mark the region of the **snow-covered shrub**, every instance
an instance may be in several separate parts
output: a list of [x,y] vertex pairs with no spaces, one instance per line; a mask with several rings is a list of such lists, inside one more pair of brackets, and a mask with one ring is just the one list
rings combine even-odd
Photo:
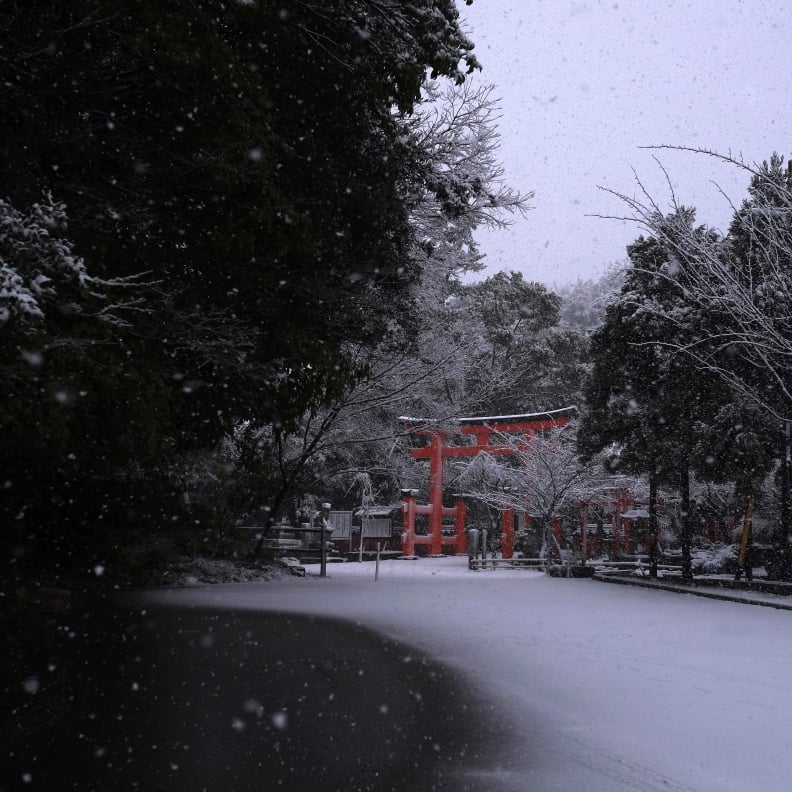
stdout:
[[156,584],[180,586],[213,583],[226,583],[257,582],[278,579],[285,575],[300,574],[296,571],[291,571],[287,565],[275,563],[254,565],[223,559],[198,558],[182,558],[177,561],[157,579]]
[[733,572],[736,567],[736,563],[738,547],[734,544],[727,544],[699,539],[691,554],[692,567],[694,574],[727,574]]

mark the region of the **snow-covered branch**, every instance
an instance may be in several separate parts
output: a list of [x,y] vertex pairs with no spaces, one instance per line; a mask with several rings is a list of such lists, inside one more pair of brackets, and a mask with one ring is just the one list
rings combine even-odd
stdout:
[[94,318],[107,325],[128,326],[127,314],[146,312],[145,300],[138,295],[128,296],[129,291],[152,285],[143,281],[145,273],[122,278],[104,279],[89,275],[84,259],[75,253],[72,242],[65,237],[67,218],[65,204],[55,201],[49,192],[40,201],[21,211],[6,200],[0,198],[0,329],[15,321],[24,326],[33,326],[45,320],[47,313],[57,310],[61,314],[81,315]]
[[607,476],[599,456],[587,461],[580,460],[575,443],[575,426],[569,426],[533,436],[527,444],[520,439],[504,435],[498,437],[497,441],[510,449],[511,454],[505,456],[480,453],[469,462],[460,464],[458,486],[467,495],[499,509],[513,509],[524,512],[548,524],[574,504],[592,500],[607,484]]
[[[792,381],[789,376],[792,359],[792,168],[776,155],[760,166],[749,167],[741,160],[703,150],[697,153],[717,158],[751,173],[750,197],[737,209],[726,237],[693,224],[693,213],[672,200],[672,213],[664,214],[638,181],[643,199],[614,193],[631,211],[630,218],[666,249],[669,258],[663,267],[643,273],[662,282],[676,295],[675,312],[656,302],[642,300],[641,310],[648,311],[680,331],[676,337],[663,343],[692,357],[702,367],[717,374],[741,395],[746,396],[771,415],[788,420],[792,418]],[[692,328],[690,322],[697,317],[707,328]]]
[[472,233],[478,227],[501,228],[510,225],[510,215],[527,213],[533,194],[516,191],[507,184],[503,167],[498,158],[500,139],[497,129],[498,106],[491,86],[473,88],[467,82],[442,91],[434,84],[428,84],[425,99],[414,116],[405,121],[405,133],[424,154],[428,167],[425,192],[418,197],[412,213],[412,220],[419,246],[432,258],[432,268],[445,277],[461,271],[481,269]]

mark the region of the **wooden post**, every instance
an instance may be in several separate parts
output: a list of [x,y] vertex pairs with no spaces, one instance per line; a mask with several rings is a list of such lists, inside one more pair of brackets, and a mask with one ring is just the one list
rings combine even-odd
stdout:
[[409,490],[403,492],[404,497],[403,508],[404,519],[403,523],[402,544],[404,557],[411,557],[415,555],[415,524],[416,506],[415,493],[418,491]]
[[466,504],[460,497],[455,504],[456,513],[454,518],[456,539],[455,548],[455,553],[459,555],[467,553],[466,543],[467,539],[466,534]]
[[443,449],[444,443],[442,433],[438,431],[433,433],[431,443],[429,498],[431,509],[429,516],[429,532],[431,537],[430,550],[430,555],[442,555],[443,483]]
[[582,513],[581,540],[582,562],[585,567],[587,560],[587,537],[588,515],[588,504],[583,504]]
[[502,527],[501,542],[501,554],[503,559],[512,559],[514,552],[514,533],[515,513],[514,509],[504,509],[501,514],[501,523]]

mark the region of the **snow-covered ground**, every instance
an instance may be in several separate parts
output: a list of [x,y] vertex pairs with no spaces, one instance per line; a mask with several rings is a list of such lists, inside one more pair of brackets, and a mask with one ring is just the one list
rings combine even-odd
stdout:
[[494,710],[509,726],[513,737],[502,752],[499,766],[468,768],[469,775],[479,777],[482,788],[496,790],[618,792],[622,790],[696,792],[784,792],[792,787],[792,612],[585,580],[554,579],[530,570],[468,572],[465,557],[382,562],[376,583],[373,563],[328,564],[328,578],[322,580],[310,566],[308,578],[288,578],[267,582],[154,591],[144,596],[174,603],[324,615],[352,619],[419,649],[462,672],[471,686],[471,706]]

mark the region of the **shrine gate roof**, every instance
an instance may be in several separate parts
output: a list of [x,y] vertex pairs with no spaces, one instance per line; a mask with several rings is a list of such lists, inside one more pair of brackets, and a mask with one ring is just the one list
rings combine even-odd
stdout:
[[455,418],[444,421],[437,419],[403,416],[398,418],[399,422],[412,426],[437,427],[442,430],[451,432],[460,430],[464,432],[464,427],[485,427],[494,431],[514,431],[514,429],[529,428],[533,425],[539,425],[549,423],[565,423],[577,413],[577,407],[573,405],[567,407],[543,412]]
[[[565,426],[577,412],[577,407],[570,407],[539,413],[525,413],[513,415],[470,417],[443,422],[437,420],[403,417],[398,420],[405,425],[408,433],[430,437],[430,445],[420,448],[411,449],[410,453],[413,458],[431,458],[433,454],[439,454],[441,458],[450,457],[471,456],[483,451],[493,454],[514,454],[515,446],[492,440],[500,435],[513,434],[522,435],[523,441],[517,445],[518,451],[526,447],[530,437],[542,431]],[[461,435],[471,436],[474,445],[446,445],[447,438]]]

